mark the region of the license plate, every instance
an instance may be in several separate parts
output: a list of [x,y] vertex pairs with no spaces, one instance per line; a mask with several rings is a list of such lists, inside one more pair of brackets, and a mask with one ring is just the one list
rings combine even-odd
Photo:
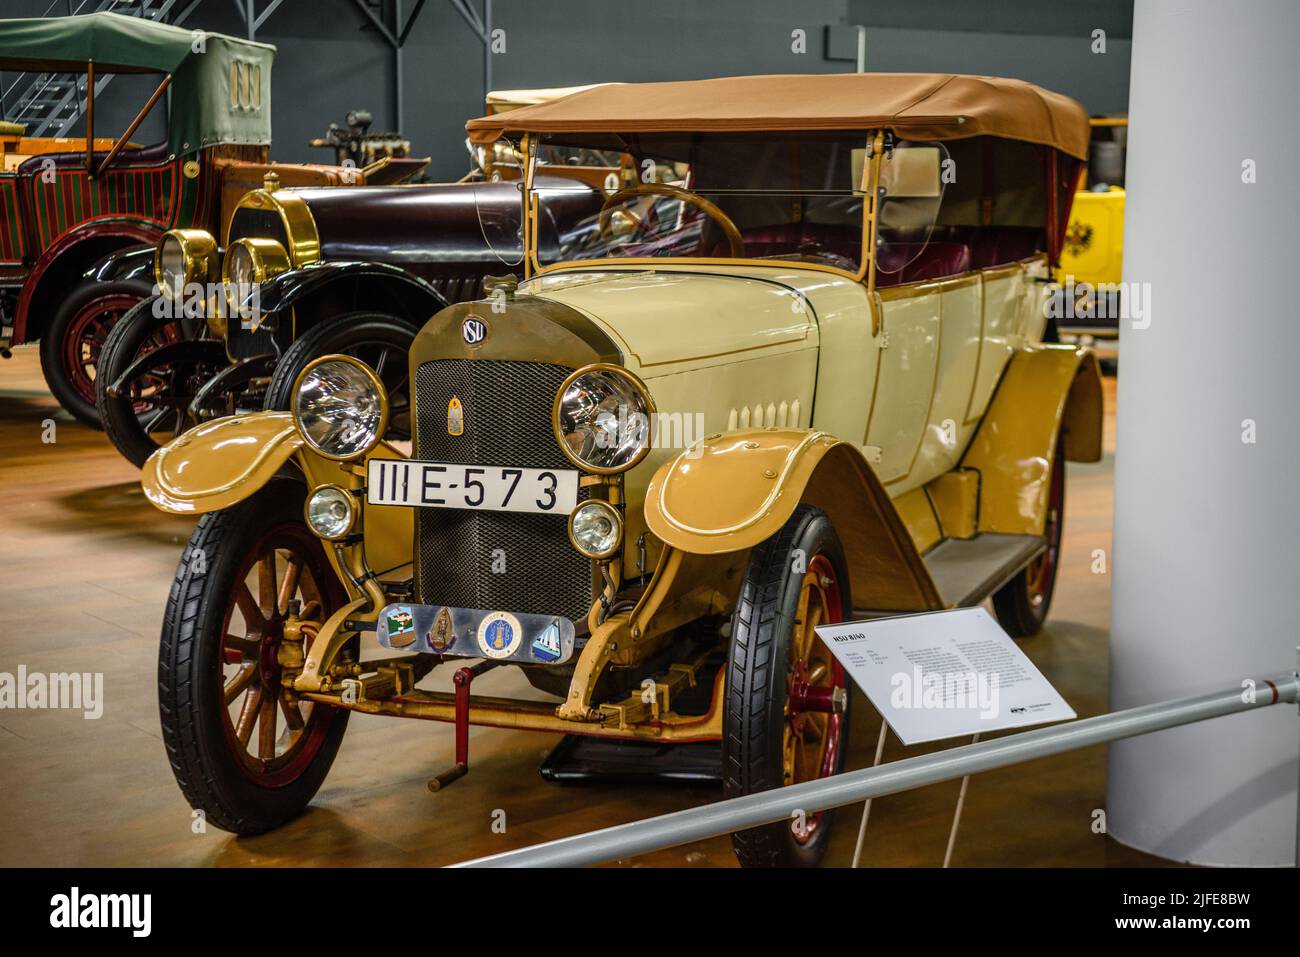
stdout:
[[475,466],[407,460],[371,459],[368,464],[367,503],[374,505],[471,509],[567,515],[576,506],[579,474],[576,470],[537,469],[494,466]]

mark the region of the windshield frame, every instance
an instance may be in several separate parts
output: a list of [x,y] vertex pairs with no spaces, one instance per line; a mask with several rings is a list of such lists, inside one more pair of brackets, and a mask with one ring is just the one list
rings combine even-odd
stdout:
[[864,195],[859,266],[855,272],[827,264],[753,258],[713,257],[613,257],[560,261],[542,266],[537,255],[539,200],[534,184],[538,166],[537,149],[540,137],[534,133],[524,133],[522,137],[523,152],[526,158],[522,196],[524,204],[524,257],[525,279],[558,271],[590,267],[629,266],[642,267],[695,265],[714,266],[754,266],[826,272],[867,285],[868,295],[874,290],[876,229],[878,214],[878,188],[885,138],[883,129],[865,130],[865,141],[869,162],[868,189]]

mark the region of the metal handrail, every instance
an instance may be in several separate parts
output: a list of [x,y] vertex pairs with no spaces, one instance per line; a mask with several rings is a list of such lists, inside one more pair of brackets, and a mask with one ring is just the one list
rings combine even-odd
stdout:
[[1287,672],[1220,691],[1153,704],[1040,729],[758,793],[463,862],[455,867],[573,867],[602,863],[722,835],[887,795],[1055,754],[1280,703],[1300,703],[1300,673]]

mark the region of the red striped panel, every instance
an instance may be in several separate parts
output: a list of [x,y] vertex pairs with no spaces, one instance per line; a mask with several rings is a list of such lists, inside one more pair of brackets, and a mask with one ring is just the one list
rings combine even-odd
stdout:
[[[63,233],[81,223],[105,216],[127,216],[157,223],[165,228],[171,225],[175,214],[177,181],[180,177],[179,161],[151,167],[113,170],[98,178],[91,180],[83,169],[60,168],[53,183],[45,183],[38,172],[31,181],[36,215],[36,231],[42,249],[46,248]],[[6,195],[4,208],[9,209],[9,200]]]

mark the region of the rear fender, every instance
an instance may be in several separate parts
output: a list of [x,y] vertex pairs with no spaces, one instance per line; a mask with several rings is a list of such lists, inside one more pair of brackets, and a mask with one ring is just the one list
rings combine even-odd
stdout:
[[159,226],[127,218],[111,218],[85,222],[66,232],[44,251],[34,264],[22,288],[16,313],[14,343],[21,343],[35,340],[40,337],[64,296],[83,278],[85,273],[108,254],[121,248],[156,243],[164,232]]
[[989,407],[959,467],[976,470],[980,473],[979,530],[1012,534],[1041,534],[1044,528],[1050,471],[1058,442],[1063,441],[1066,461],[1095,462],[1102,458],[1102,385],[1096,356],[1091,351],[1066,345],[1045,345],[1040,348],[1017,352],[1011,359]]
[[648,486],[644,517],[651,532],[672,548],[694,555],[717,555],[751,549],[776,534],[802,502],[826,511],[844,546],[855,607],[874,610],[919,611],[943,608],[942,600],[902,520],[860,450],[821,432],[787,429],[751,429],[725,433],[663,464]]

